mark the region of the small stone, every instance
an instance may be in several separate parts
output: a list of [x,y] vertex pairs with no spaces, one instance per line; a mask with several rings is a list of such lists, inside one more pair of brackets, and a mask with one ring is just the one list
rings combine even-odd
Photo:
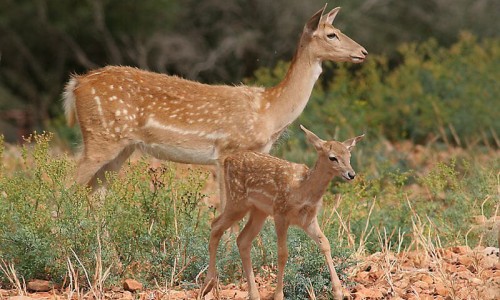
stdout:
[[382,293],[378,290],[374,289],[362,288],[355,293],[357,297],[361,297],[362,299],[369,298],[377,299],[381,299],[384,297]]
[[470,247],[466,246],[458,246],[454,247],[451,247],[450,250],[455,253],[458,254],[462,255],[467,253],[471,251]]
[[122,294],[122,298],[119,299],[123,300],[129,300],[133,299],[133,296],[131,292],[129,291],[124,291],[123,296]]
[[463,255],[458,257],[458,262],[463,265],[468,266],[472,264],[473,262],[472,258],[468,257],[470,256]]
[[420,288],[422,290],[427,290],[429,288],[429,284],[423,281],[419,281],[421,280],[415,282],[412,284],[416,287]]
[[29,291],[38,292],[46,292],[50,291],[53,287],[53,284],[49,281],[36,279],[31,281],[27,283],[27,288]]
[[429,275],[425,274],[423,274],[420,276],[420,280],[428,284],[432,284],[434,283],[434,279]]
[[478,225],[482,225],[482,224],[486,223],[487,219],[484,215],[478,215],[473,217],[474,223]]
[[449,291],[447,287],[444,284],[440,283],[436,283],[435,286],[435,293],[441,296],[445,297],[449,295]]
[[124,290],[128,291],[133,292],[140,290],[142,290],[143,286],[141,283],[133,279],[126,279],[123,284],[123,286]]

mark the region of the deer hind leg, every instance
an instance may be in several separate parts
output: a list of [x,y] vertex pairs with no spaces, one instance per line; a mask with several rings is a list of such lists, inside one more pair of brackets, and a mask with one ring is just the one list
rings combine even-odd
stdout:
[[98,186],[98,182],[101,181],[104,185],[106,180],[105,176],[105,172],[109,170],[117,170],[130,155],[134,150],[133,146],[125,146],[117,144],[103,150],[103,147],[95,147],[92,145],[86,145],[86,147],[83,156],[79,161],[77,166],[76,179],[77,183],[91,187],[94,192]]
[[284,218],[279,216],[275,216],[275,224],[277,236],[278,248],[278,265],[277,284],[274,296],[274,300],[283,300],[284,298],[283,286],[284,272],[285,266],[288,258],[287,237],[287,232],[289,224]]
[[134,146],[127,146],[114,158],[110,161],[100,168],[93,178],[92,184],[97,185],[98,181],[102,182],[104,186],[106,183],[106,178],[105,176],[106,172],[115,172],[119,170],[122,166],[124,162],[128,159],[133,152],[134,152],[135,148]]
[[255,276],[253,271],[250,253],[251,253],[252,242],[258,234],[262,228],[267,216],[264,212],[254,208],[250,213],[249,220],[240,234],[237,239],[237,243],[244,271],[247,278],[248,286],[248,295],[250,300],[256,300],[260,299],[259,292],[255,282]]
[[230,207],[230,209],[226,209],[212,222],[211,229],[209,244],[209,266],[207,272],[207,276],[204,284],[201,290],[201,294],[205,295],[212,290],[216,280],[216,256],[219,243],[224,231],[228,229],[232,225],[236,222],[240,220],[244,217],[248,210],[243,207]]
[[316,217],[313,221],[308,227],[303,228],[308,235],[314,240],[326,258],[326,262],[330,273],[331,281],[333,292],[335,299],[339,300],[343,299],[343,295],[342,290],[341,283],[336,272],[334,267],[333,262],[331,255],[331,249],[330,244],[328,240],[320,228]]
[[[219,208],[221,214],[224,211],[226,203],[227,196],[225,190],[226,192],[226,182],[224,169],[223,162],[224,161],[220,160],[218,162],[217,160],[216,171],[216,179],[218,183],[219,187],[218,193],[219,197]],[[231,230],[230,232],[235,234],[240,231],[239,230],[239,226],[236,222],[231,226]]]

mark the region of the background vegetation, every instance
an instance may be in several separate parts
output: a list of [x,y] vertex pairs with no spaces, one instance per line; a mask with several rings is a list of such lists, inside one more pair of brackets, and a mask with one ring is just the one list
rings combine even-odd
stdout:
[[[273,68],[281,60],[287,61],[292,57],[300,33],[305,22],[315,11],[324,6],[325,1],[278,0],[274,1],[168,0],[133,1],[103,0],[68,1],[62,0],[4,0],[0,4],[0,128],[6,136],[7,141],[18,141],[21,134],[28,134],[34,130],[52,129],[63,124],[60,101],[61,90],[71,73],[80,73],[109,64],[131,65],[146,69],[174,74],[204,82],[237,84],[245,78],[252,77],[257,67]],[[448,47],[458,41],[460,31],[469,31],[480,40],[484,38],[497,38],[500,27],[496,14],[500,7],[497,0],[424,0],[408,3],[395,0],[343,0],[329,3],[329,8],[342,5],[343,9],[335,25],[364,46],[370,53],[384,56],[384,65],[390,70],[401,63],[404,58],[397,53],[401,43],[420,43],[434,38],[436,46]],[[478,63],[487,64],[492,58],[476,58]],[[330,81],[332,74],[325,72],[324,77]],[[401,85],[406,86],[410,83],[403,81]]]

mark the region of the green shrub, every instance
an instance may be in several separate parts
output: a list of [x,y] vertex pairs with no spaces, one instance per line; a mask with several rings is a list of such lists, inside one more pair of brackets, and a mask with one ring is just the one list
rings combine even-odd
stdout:
[[[112,270],[108,284],[115,284],[125,277],[135,277],[150,286],[165,283],[193,287],[196,278],[208,263],[208,241],[210,229],[210,211],[201,204],[201,189],[208,175],[195,169],[189,170],[185,176],[179,176],[176,164],[166,163],[155,169],[150,169],[145,160],[125,165],[121,174],[108,174],[109,185],[106,194],[89,194],[89,190],[73,183],[74,163],[64,155],[54,156],[50,150],[51,134],[33,135],[21,150],[21,161],[14,172],[3,172],[4,166],[0,163],[0,258],[14,264],[20,278],[46,278],[58,282],[64,282],[68,275],[67,264],[68,258],[77,269],[80,276],[84,276],[83,267],[92,275],[96,270],[98,257],[103,268]],[[471,221],[478,215],[493,217],[498,209],[498,171],[500,167],[500,158],[496,151],[483,152],[477,148],[473,151],[463,151],[446,159],[429,158],[432,167],[419,166],[412,169],[412,156],[404,152],[386,149],[385,143],[373,141],[357,146],[353,154],[353,163],[358,173],[357,179],[351,182],[335,180],[325,196],[320,222],[323,230],[330,240],[339,274],[353,263],[345,244],[337,245],[346,238],[333,209],[336,195],[342,196],[337,211],[342,218],[354,240],[354,251],[364,236],[365,249],[370,252],[381,251],[381,246],[375,232],[403,233],[403,247],[412,245],[412,214],[417,214],[437,231],[444,246],[468,243],[471,247],[478,244],[493,245],[497,235],[483,228],[471,226]],[[307,292],[306,288],[312,286],[318,297],[329,297],[329,275],[322,255],[315,244],[301,230],[291,229],[289,235],[290,255],[286,271],[286,294],[293,298],[304,298]],[[254,243],[252,258],[255,270],[265,275],[277,267],[275,227],[269,220]],[[234,236],[230,236],[226,244],[221,243],[218,255],[218,267],[221,281],[234,282],[242,276],[241,264]],[[389,234],[388,242],[395,247],[400,243],[398,234]],[[313,149],[305,153],[295,152],[310,159],[314,158]],[[0,138],[0,155],[9,155],[4,149]],[[437,150],[429,150],[429,156],[436,156]],[[5,274],[0,274],[0,281],[6,282]]]
[[[495,136],[500,130],[500,124],[497,120],[500,113],[500,105],[495,105],[500,97],[500,86],[496,83],[500,77],[500,39],[487,39],[479,41],[469,33],[463,33],[457,43],[448,48],[441,47],[432,39],[421,44],[406,44],[399,47],[401,61],[395,64],[382,56],[372,55],[361,65],[339,64],[332,68],[330,64],[326,64],[322,82],[316,85],[306,109],[297,122],[304,124],[321,136],[338,138],[342,137],[346,138],[364,132],[371,136],[382,136],[392,140],[409,139],[417,143],[423,143],[437,136],[447,143],[466,145],[479,142],[495,144]],[[261,69],[254,74],[256,83],[266,86],[274,85],[281,79],[288,65],[280,62],[273,70]],[[293,135],[285,151],[297,151],[294,139],[304,140]]]

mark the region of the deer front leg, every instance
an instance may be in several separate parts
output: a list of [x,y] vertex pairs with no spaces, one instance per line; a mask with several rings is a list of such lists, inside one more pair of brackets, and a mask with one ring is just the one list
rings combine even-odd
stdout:
[[333,262],[331,255],[331,249],[329,241],[320,228],[316,217],[313,221],[307,228],[303,228],[308,235],[314,240],[326,258],[326,262],[330,273],[331,281],[333,292],[335,299],[339,300],[343,300],[342,286],[334,267]]
[[277,236],[278,252],[278,265],[277,284],[274,296],[274,300],[283,300],[284,298],[283,285],[284,271],[286,263],[288,258],[287,237],[287,232],[289,224],[285,219],[281,217],[275,216],[275,224]]
[[260,295],[257,286],[255,282],[255,276],[253,271],[250,253],[251,253],[252,242],[260,231],[261,230],[267,216],[264,212],[256,209],[253,209],[250,214],[249,220],[237,239],[237,244],[238,246],[243,267],[247,279],[248,287],[248,296],[250,300],[256,300],[260,299]]

